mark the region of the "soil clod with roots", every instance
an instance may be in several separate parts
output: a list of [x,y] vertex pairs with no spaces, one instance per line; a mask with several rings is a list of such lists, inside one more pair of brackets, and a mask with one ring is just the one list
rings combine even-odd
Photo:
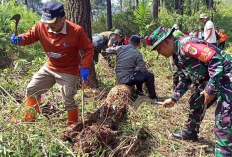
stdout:
[[134,152],[136,155],[136,150],[139,150],[139,146],[138,142],[139,136],[137,136],[141,129],[137,131],[136,137],[129,137],[121,140],[121,141],[117,138],[118,132],[118,127],[125,117],[125,115],[128,110],[128,105],[133,105],[131,100],[132,96],[132,88],[128,86],[124,85],[118,85],[112,88],[107,97],[103,102],[100,108],[99,108],[93,113],[88,115],[88,116],[84,121],[84,127],[83,125],[83,121],[72,125],[68,127],[63,131],[62,136],[63,141],[71,141],[73,145],[73,149],[76,154],[81,150],[83,154],[87,153],[90,155],[96,155],[100,147],[109,152],[103,151],[102,156],[113,156],[121,154],[122,156],[126,156],[130,154],[130,152]]

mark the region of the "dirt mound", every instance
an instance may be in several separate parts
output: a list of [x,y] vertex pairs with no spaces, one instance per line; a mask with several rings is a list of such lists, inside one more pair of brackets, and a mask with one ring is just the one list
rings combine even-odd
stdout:
[[[113,88],[112,88],[104,102],[102,103],[101,107],[91,114],[85,119],[83,125],[83,122],[79,122],[68,127],[63,131],[62,136],[63,140],[68,140],[72,142],[73,146],[74,153],[78,153],[79,150],[81,150],[83,154],[87,153],[90,155],[96,155],[100,148],[104,149],[110,147],[111,151],[106,153],[107,152],[103,152],[109,156],[113,156],[117,154],[130,154],[130,151],[133,155],[138,150],[142,150],[137,147],[141,147],[141,142],[138,142],[139,136],[139,132],[135,137],[129,138],[121,142],[117,136],[118,132],[117,131],[119,125],[123,120],[127,111],[128,105],[132,104],[131,97],[132,99],[132,90],[129,86],[123,85],[119,85]],[[121,149],[121,145],[131,145],[131,147],[127,147],[127,149]]]
[[117,134],[117,132],[112,130],[112,129],[105,125],[104,125],[100,127],[98,126],[100,125],[94,124],[90,126],[88,126],[81,131],[73,140],[74,146],[73,144],[73,148],[74,152],[78,152],[80,148],[81,149],[83,153],[88,153],[91,155],[96,155],[97,150],[101,147],[103,148],[107,146],[113,139],[114,141]]

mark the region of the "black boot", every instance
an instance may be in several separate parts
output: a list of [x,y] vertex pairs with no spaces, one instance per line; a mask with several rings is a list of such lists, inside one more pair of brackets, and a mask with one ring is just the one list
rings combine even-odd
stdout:
[[181,132],[175,132],[173,133],[173,137],[185,140],[190,140],[194,142],[195,142],[199,141],[198,137],[197,132],[193,130],[190,130],[187,128],[185,129]]

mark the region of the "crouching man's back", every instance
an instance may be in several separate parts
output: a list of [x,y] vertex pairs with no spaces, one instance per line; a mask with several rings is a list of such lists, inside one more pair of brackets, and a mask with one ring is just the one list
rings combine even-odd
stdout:
[[146,83],[148,89],[149,97],[154,100],[155,103],[159,101],[156,95],[154,83],[154,76],[152,73],[148,72],[144,61],[142,55],[137,49],[140,45],[140,37],[137,35],[132,35],[130,39],[130,44],[125,46],[117,47],[112,47],[108,49],[108,52],[111,53],[117,54],[117,55],[116,76],[119,83],[129,85],[129,86],[136,85],[137,89],[136,90],[136,94],[141,95],[143,95],[142,87],[143,83]]
[[143,72],[147,72],[146,66],[141,53],[131,44],[125,46],[123,46],[118,50],[117,57],[116,73],[117,81],[120,83],[127,83],[134,74],[134,73],[139,71]]

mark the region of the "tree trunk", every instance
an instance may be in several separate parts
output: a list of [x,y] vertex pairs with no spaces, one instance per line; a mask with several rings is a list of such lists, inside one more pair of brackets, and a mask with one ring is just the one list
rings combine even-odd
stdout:
[[196,11],[194,12],[198,12],[199,10],[199,3],[201,2],[197,1],[196,6]]
[[205,0],[207,6],[209,6],[209,0]]
[[159,6],[159,0],[154,0],[153,9],[153,18],[155,22],[155,28],[159,27],[158,26],[158,20]]
[[121,13],[122,12],[123,6],[123,0],[119,0],[120,8]]
[[[183,15],[183,0],[179,0],[179,7],[178,5],[179,8],[178,13],[181,15]],[[184,20],[181,19],[179,25],[181,31],[182,29],[182,21]]]
[[179,0],[175,0],[175,10],[178,11],[179,7]]
[[107,0],[107,21],[108,31],[110,31],[111,30],[113,26],[112,25],[112,17],[111,4],[111,0]]
[[212,9],[213,7],[213,0],[209,0],[209,8]]
[[[85,32],[91,41],[92,41],[92,37],[91,20],[91,9],[90,0],[66,0],[66,10],[67,8],[66,15],[67,19],[73,22],[82,26]],[[87,83],[90,88],[97,88],[98,86],[95,69],[94,64],[94,63],[91,64],[90,73]]]
[[29,5],[28,4],[27,0],[25,0],[25,5]]
[[139,2],[139,0],[136,0],[136,6],[138,6]]
[[188,16],[191,16],[191,0],[187,1],[189,2],[188,7]]
[[180,15],[183,15],[184,12],[183,7],[183,0],[179,0],[179,11]]
[[132,0],[129,0],[129,7],[132,8]]

